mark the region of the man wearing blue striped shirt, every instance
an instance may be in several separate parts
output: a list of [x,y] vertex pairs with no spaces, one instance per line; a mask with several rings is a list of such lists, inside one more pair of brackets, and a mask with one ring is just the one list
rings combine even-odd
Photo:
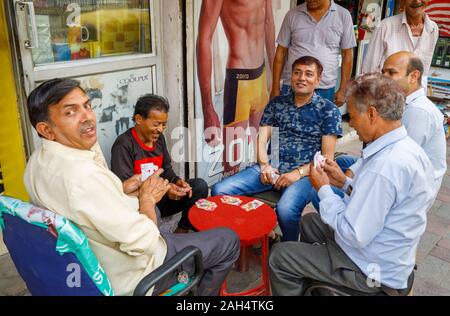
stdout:
[[[269,259],[273,295],[303,295],[310,279],[345,287],[368,295],[389,294],[407,295],[412,284],[408,280],[414,268],[417,246],[426,226],[426,212],[431,207],[434,196],[434,185],[433,166],[422,148],[410,138],[401,123],[405,100],[402,90],[393,80],[379,74],[369,74],[358,78],[349,85],[346,95],[349,106],[350,124],[357,132],[361,140],[368,144],[363,150],[361,166],[353,179],[347,178],[335,162],[328,160],[324,169],[311,167],[310,181],[318,192],[320,199],[320,214],[308,214],[302,218],[301,242],[287,242],[274,245]],[[342,199],[332,191],[331,186],[344,187],[345,195]]]

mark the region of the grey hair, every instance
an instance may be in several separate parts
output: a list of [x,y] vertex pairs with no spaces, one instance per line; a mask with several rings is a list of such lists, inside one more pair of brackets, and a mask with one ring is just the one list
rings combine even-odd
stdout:
[[405,97],[403,92],[399,85],[393,80],[379,73],[369,73],[361,76],[349,83],[346,92],[346,98],[348,99],[352,97],[356,108],[361,113],[367,112],[369,107],[372,106],[376,109],[382,118],[389,121],[396,121],[401,119],[405,108]]

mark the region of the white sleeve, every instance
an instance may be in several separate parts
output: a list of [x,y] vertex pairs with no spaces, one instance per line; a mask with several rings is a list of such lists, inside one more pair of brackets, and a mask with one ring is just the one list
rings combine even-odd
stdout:
[[363,60],[362,67],[362,73],[380,72],[382,65],[381,65],[384,53],[384,46],[383,33],[382,24],[381,26],[376,27],[371,37],[370,41],[368,45],[367,52]]
[[364,248],[381,232],[384,226],[385,218],[395,202],[396,190],[392,183],[385,177],[376,173],[367,173],[365,177],[364,181],[358,181],[358,186],[354,187],[347,203],[342,199],[335,195],[329,186],[322,187],[319,192],[320,204],[320,214],[323,220],[334,229],[336,235],[342,240],[350,246],[356,248]]

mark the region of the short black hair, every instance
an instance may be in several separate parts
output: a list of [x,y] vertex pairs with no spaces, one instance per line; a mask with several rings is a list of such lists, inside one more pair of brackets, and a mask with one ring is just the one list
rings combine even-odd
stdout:
[[418,79],[419,85],[421,85],[422,78],[424,71],[424,67],[422,62],[420,58],[418,57],[410,57],[409,60],[407,68],[407,72],[406,75],[408,75],[412,72],[416,70],[420,72],[420,75]]
[[140,97],[137,102],[135,108],[134,114],[132,119],[135,120],[136,115],[140,115],[142,118],[147,119],[149,114],[152,110],[160,111],[168,114],[170,108],[168,100],[164,97],[152,94],[147,94]]
[[32,91],[28,98],[27,103],[29,118],[32,125],[35,129],[39,122],[49,122],[49,107],[58,103],[67,95],[77,88],[85,92],[83,88],[81,88],[79,81],[72,79],[63,79],[57,78],[44,82]]
[[315,64],[318,72],[318,75],[321,76],[323,71],[323,66],[321,62],[316,58],[311,56],[303,56],[299,58],[292,64],[292,70],[294,70],[295,66],[298,65],[308,65]]

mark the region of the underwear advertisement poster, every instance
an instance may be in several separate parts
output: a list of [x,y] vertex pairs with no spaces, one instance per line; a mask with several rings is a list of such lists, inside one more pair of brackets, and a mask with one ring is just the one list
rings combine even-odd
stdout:
[[260,121],[265,108],[269,101],[272,77],[272,64],[276,47],[275,41],[286,13],[296,5],[295,1],[283,0],[264,0],[244,1],[234,0],[212,1],[194,0],[194,34],[196,42],[195,89],[195,108],[197,177],[203,178],[211,185],[231,175],[256,162],[256,139]]

